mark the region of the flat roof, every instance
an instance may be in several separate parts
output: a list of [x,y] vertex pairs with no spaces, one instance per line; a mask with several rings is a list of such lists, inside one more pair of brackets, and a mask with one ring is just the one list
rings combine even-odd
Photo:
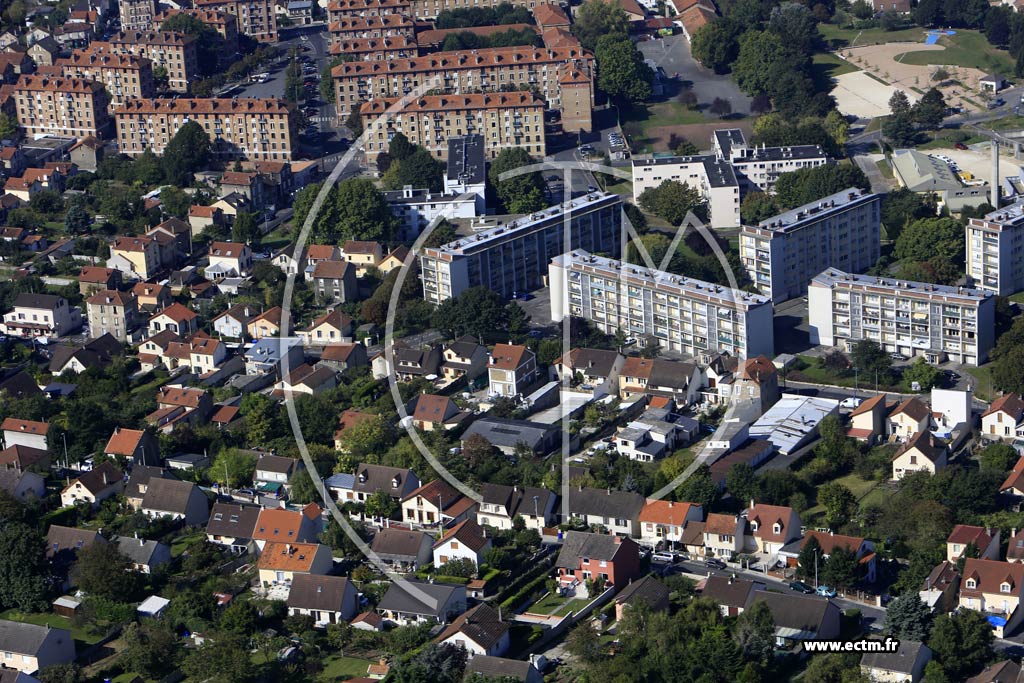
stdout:
[[976,225],[980,222],[997,224],[1006,227],[1014,227],[1024,223],[1024,198],[1012,204],[995,210],[980,219],[971,218],[970,225]]
[[763,438],[769,440],[783,453],[788,453],[813,431],[822,420],[838,408],[839,401],[824,398],[789,395],[784,394],[781,399],[750,426],[749,433],[750,438]]
[[946,300],[950,299],[973,303],[992,297],[993,292],[965,287],[950,286],[916,282],[894,278],[884,278],[868,275],[847,273],[838,269],[830,268],[812,278],[812,284],[828,287],[840,287],[848,289],[872,290],[882,293],[928,298],[937,297]]
[[852,187],[790,210],[764,220],[758,224],[757,228],[781,233],[794,231],[828,216],[874,200],[881,196]]
[[451,138],[448,141],[447,179],[455,181],[473,184],[485,182],[485,164],[484,141],[483,136],[477,134]]

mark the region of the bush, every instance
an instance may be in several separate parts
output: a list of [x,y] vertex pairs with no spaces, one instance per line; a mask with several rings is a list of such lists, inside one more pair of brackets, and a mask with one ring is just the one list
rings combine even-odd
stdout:
[[547,575],[544,574],[529,582],[509,598],[501,602],[501,607],[507,609],[514,609],[527,600],[546,588]]

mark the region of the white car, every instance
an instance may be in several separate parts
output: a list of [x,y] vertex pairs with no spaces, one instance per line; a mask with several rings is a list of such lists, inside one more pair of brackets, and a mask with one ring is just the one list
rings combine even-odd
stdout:
[[840,406],[844,408],[856,408],[862,403],[862,399],[853,397],[849,397],[844,399],[840,402]]

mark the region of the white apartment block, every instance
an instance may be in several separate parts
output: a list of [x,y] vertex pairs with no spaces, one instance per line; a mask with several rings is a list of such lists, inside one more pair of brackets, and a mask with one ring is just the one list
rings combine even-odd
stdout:
[[827,268],[836,268],[851,272],[863,271],[873,266],[880,256],[880,219],[881,195],[862,192],[855,187],[843,191],[768,219],[755,226],[742,226],[740,232],[740,256],[748,276],[759,291],[778,303],[806,294],[810,279]]
[[634,157],[632,167],[634,196],[638,197],[645,190],[658,187],[665,181],[674,180],[698,190],[708,204],[710,225],[714,228],[735,228],[740,226],[740,185],[731,165],[713,155],[696,155],[692,156],[649,157]]
[[829,268],[813,278],[808,289],[808,303],[811,343],[833,346],[848,352],[861,339],[873,339],[887,351],[912,357],[923,356],[931,363],[948,360],[973,365],[985,363],[995,339],[995,294],[977,289],[936,285],[847,273]]
[[783,173],[820,166],[829,162],[829,158],[819,145],[803,145],[776,147],[749,145],[741,129],[722,129],[714,132],[712,139],[714,152],[717,157],[731,164],[743,194],[752,191],[773,192],[778,176]]
[[552,320],[559,323],[565,316],[577,316],[591,321],[604,333],[613,334],[620,330],[630,336],[652,335],[664,349],[697,357],[716,352],[725,352],[741,358],[763,355],[773,357],[773,313],[771,301],[765,297],[662,271],[652,270],[620,261],[592,255],[581,249],[552,258],[549,268]]
[[435,303],[457,296],[467,289],[476,286],[486,286],[506,298],[543,287],[548,273],[548,263],[554,257],[574,248],[618,255],[621,251],[622,200],[618,195],[596,192],[498,226],[477,232],[436,248],[425,248],[419,257],[425,300]]
[[967,274],[976,287],[1005,297],[1024,289],[1024,200],[994,211],[981,218],[971,218],[966,229]]

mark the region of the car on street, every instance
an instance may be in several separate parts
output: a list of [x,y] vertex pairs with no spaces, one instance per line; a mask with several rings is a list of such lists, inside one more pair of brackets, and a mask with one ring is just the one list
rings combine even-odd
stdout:
[[652,561],[659,563],[673,563],[679,560],[675,553],[664,551],[654,552],[652,556]]
[[943,371],[945,377],[954,382],[961,380],[961,375],[952,370],[947,369]]
[[849,397],[844,399],[840,402],[840,406],[844,408],[856,408],[862,403],[862,399],[854,397]]
[[707,558],[704,563],[705,567],[718,569],[723,570],[727,568],[726,562],[716,558]]
[[789,584],[789,588],[794,591],[804,594],[812,594],[816,591],[812,586],[800,581],[794,581]]
[[897,353],[891,353],[889,358],[895,361],[906,361],[907,359],[906,357],[901,354]]
[[837,596],[836,590],[826,585],[821,585],[816,589],[815,593],[820,596],[831,598]]

